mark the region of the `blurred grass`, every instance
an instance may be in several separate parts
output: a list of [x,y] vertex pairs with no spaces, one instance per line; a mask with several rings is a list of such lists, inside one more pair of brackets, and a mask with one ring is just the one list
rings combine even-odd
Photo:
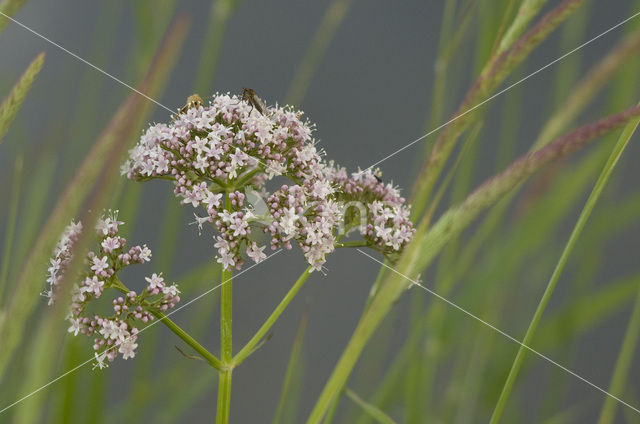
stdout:
[[19,80],[12,89],[9,94],[0,105],[0,142],[1,142],[9,126],[18,112],[36,77],[42,68],[44,61],[44,53],[40,53],[29,65]]
[[[0,3],[0,12],[9,16],[13,16],[26,2],[26,0],[3,0]],[[0,16],[0,32],[1,34],[10,21],[6,18],[4,16]]]
[[[0,367],[6,368],[13,351],[21,341],[23,328],[38,299],[32,295],[39,291],[49,255],[62,229],[77,212],[79,207],[90,193],[94,183],[99,194],[92,203],[96,211],[103,208],[118,174],[121,156],[134,138],[133,132],[151,108],[146,99],[134,92],[123,104],[91,151],[62,195],[47,222],[46,228],[39,237],[35,248],[29,256],[30,267],[23,269],[19,280],[14,289],[14,294],[7,313],[18,319],[4,322],[0,332],[7,342],[0,358]],[[64,314],[55,307],[43,316],[31,345],[30,353],[32,366],[28,371],[21,385],[23,393],[28,393],[49,379],[56,355],[48,349],[58,338],[64,324],[62,320]],[[188,25],[185,20],[179,20],[167,38],[167,43],[160,51],[147,76],[140,85],[140,90],[152,96],[157,96],[175,62]],[[15,422],[34,422],[41,411],[39,406],[46,399],[40,393],[15,408]],[[85,225],[92,227],[89,220]],[[103,180],[98,179],[103,172]]]
[[289,357],[288,364],[285,372],[281,390],[280,398],[273,420],[273,424],[286,423],[293,423],[297,422],[298,407],[304,375],[304,368],[303,343],[306,332],[308,319],[308,308],[305,310],[300,322]]

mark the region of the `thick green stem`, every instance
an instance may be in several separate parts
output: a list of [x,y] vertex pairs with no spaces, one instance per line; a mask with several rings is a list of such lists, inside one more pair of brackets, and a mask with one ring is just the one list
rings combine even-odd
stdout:
[[229,421],[231,386],[232,370],[231,368],[220,371],[219,376],[217,409],[216,422],[217,424],[228,423]]
[[232,350],[232,271],[223,269],[222,274],[221,299],[221,320],[220,324],[221,356],[222,368],[219,374],[217,413],[216,424],[222,424],[228,423],[229,419],[232,371],[233,367],[232,363],[233,359]]
[[[216,423],[219,424],[226,424],[229,420],[232,372],[233,366],[232,339],[232,269],[227,270],[223,267],[221,274],[221,283],[220,336],[221,350],[220,355],[223,368],[219,373],[218,397]],[[231,204],[228,193],[225,196],[225,209],[230,212]]]
[[311,267],[308,267],[299,278],[265,322],[256,333],[242,349],[238,353],[233,359],[232,363],[235,367],[242,362],[255,350],[259,343],[271,328],[276,321],[306,281],[310,274]]

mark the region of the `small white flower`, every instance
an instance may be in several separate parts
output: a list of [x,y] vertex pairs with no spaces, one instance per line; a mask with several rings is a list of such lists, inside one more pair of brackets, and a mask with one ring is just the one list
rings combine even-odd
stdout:
[[98,258],[97,256],[92,259],[93,264],[90,268],[96,273],[98,273],[108,268],[109,267],[108,262],[108,258],[107,256],[103,256],[103,258]]
[[120,247],[120,241],[119,237],[107,237],[102,241],[101,245],[106,252],[110,253],[114,250]]
[[174,297],[179,295],[181,293],[180,292],[176,284],[172,284],[171,286],[167,286],[162,289],[163,294],[168,295]]
[[133,358],[135,355],[135,350],[138,346],[135,342],[135,340],[131,338],[126,338],[128,339],[123,340],[119,347],[118,352],[122,354],[123,359]]
[[100,370],[108,367],[108,364],[104,362],[106,358],[106,353],[104,352],[99,355],[97,352],[94,352],[94,356],[96,361],[92,369],[99,368]]
[[267,257],[265,253],[263,252],[266,246],[258,247],[258,246],[254,241],[251,246],[247,248],[246,252],[249,257],[257,263],[261,262],[263,260]]
[[69,320],[71,324],[67,331],[74,334],[74,336],[77,336],[81,329],[81,326],[79,318],[77,319],[71,318]]
[[158,290],[162,289],[165,285],[164,280],[162,276],[155,273],[153,273],[151,277],[145,277],[145,280],[149,283],[148,286],[149,290],[151,290],[158,289]]
[[221,255],[217,260],[217,262],[222,264],[226,270],[230,269],[235,265],[235,261],[233,255],[223,251],[219,250],[220,255]]
[[138,256],[139,256],[139,258],[146,262],[149,262],[151,259],[152,254],[150,249],[146,245],[143,245],[142,249]]
[[86,292],[91,292],[98,297],[101,293],[104,285],[104,282],[99,280],[96,276],[90,277],[92,278],[87,277],[84,282],[84,286],[81,288]]

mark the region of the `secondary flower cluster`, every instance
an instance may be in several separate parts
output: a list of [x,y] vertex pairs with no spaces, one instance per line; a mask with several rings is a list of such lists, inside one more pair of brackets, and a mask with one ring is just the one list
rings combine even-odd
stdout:
[[[76,335],[80,333],[94,338],[96,365],[101,368],[106,366],[105,359],[112,362],[120,352],[124,360],[134,356],[139,324],[148,322],[154,319],[154,314],[173,308],[179,300],[179,291],[176,285],[167,285],[162,276],[155,273],[146,278],[147,284],[139,295],[126,287],[117,279],[117,273],[129,265],[148,262],[151,258],[151,250],[145,245],[126,248],[126,239],[118,235],[118,227],[124,223],[117,220],[117,212],[110,212],[99,219],[95,228],[99,243],[96,251],[90,251],[86,257],[86,269],[71,289],[71,303],[67,319],[70,324],[68,331]],[[49,304],[56,300],[59,284],[65,273],[72,258],[72,249],[82,230],[82,224],[73,222],[66,228],[54,252],[47,280],[49,288],[44,294],[49,300]],[[89,313],[87,309],[92,300],[100,298],[108,287],[116,289],[122,294],[112,300],[112,315],[105,316]]]
[[[173,180],[175,194],[186,204],[204,208],[206,216],[196,216],[198,224],[211,223],[219,232],[215,239],[219,262],[227,269],[242,267],[244,254],[258,263],[266,257],[264,245],[260,246],[252,237],[252,229],[257,228],[270,237],[270,249],[292,248],[292,239],[299,245],[308,263],[316,270],[321,269],[328,253],[332,252],[341,233],[348,209],[345,202],[360,202],[367,210],[359,215],[368,222],[361,231],[367,243],[386,254],[401,249],[410,239],[413,231],[404,202],[394,187],[380,183],[370,171],[347,177],[346,171],[324,163],[312,137],[312,125],[301,120],[302,113],[289,108],[274,107],[264,110],[264,114],[238,96],[216,95],[208,106],[195,104],[178,114],[170,124],[155,124],[145,131],[122,168],[122,173],[129,178],[141,181],[157,178]],[[245,200],[248,188],[259,191],[267,205],[262,211]],[[267,182],[276,177],[284,177],[291,182],[270,193],[266,189]]]
[[[405,200],[392,184],[386,184],[380,181],[376,175],[377,171],[368,170],[353,173],[349,176],[345,168],[335,166],[331,163],[324,170],[325,178],[337,187],[338,199],[345,205],[352,205],[356,202],[362,202],[367,205],[366,210],[356,210],[347,207],[344,214],[347,228],[353,228],[358,226],[363,237],[370,245],[385,254],[393,254],[401,250],[411,239],[415,231],[409,217],[410,209],[404,204]],[[362,219],[365,214],[367,219]]]

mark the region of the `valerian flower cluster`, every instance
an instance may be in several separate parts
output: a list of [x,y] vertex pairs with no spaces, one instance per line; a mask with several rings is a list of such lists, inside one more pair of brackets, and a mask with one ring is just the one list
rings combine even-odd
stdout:
[[[145,263],[151,261],[151,250],[145,245],[126,248],[126,239],[118,235],[118,227],[124,223],[117,220],[117,212],[110,212],[98,219],[95,229],[98,240],[97,251],[89,251],[86,257],[86,270],[75,280],[71,289],[71,303],[67,317],[70,324],[68,331],[75,335],[82,334],[94,338],[96,365],[102,368],[106,366],[105,358],[111,363],[120,353],[124,360],[135,356],[136,340],[140,324],[152,321],[155,313],[163,312],[174,307],[179,300],[179,291],[176,285],[167,285],[162,276],[155,273],[146,278],[146,286],[140,294],[128,289],[118,278],[117,274],[129,265]],[[53,303],[59,290],[59,285],[72,258],[74,245],[82,230],[82,224],[73,222],[65,230],[61,239],[55,248],[47,280],[49,287],[43,294],[49,298],[49,304]],[[107,316],[91,313],[87,310],[92,301],[102,297],[107,288],[120,295],[112,299],[112,314]]]
[[[293,240],[299,245],[308,263],[319,271],[339,239],[356,226],[358,218],[362,225],[358,225],[365,244],[388,255],[399,252],[410,240],[414,230],[408,218],[409,210],[395,188],[378,180],[372,171],[354,173],[350,177],[344,169],[324,162],[312,136],[313,126],[301,119],[302,113],[289,108],[271,107],[262,113],[240,98],[226,94],[215,95],[208,106],[197,104],[179,113],[169,124],[156,124],[147,129],[123,166],[121,173],[134,180],[168,179],[174,182],[174,193],[185,204],[203,208],[207,215],[196,217],[198,224],[211,223],[219,232],[215,239],[219,262],[227,269],[242,268],[245,255],[257,263],[266,258],[265,245],[258,245],[260,238],[253,232],[261,232],[270,237],[270,249],[291,248]],[[266,205],[261,211],[256,205],[245,202],[249,190],[260,193]],[[267,191],[268,182],[276,178],[283,178],[289,181],[272,192]]]

